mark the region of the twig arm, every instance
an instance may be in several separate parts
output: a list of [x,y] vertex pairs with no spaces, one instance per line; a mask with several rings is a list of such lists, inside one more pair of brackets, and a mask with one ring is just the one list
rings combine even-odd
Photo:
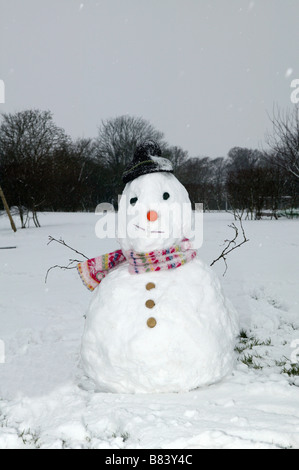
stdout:
[[86,259],[90,259],[87,256],[77,250],[73,248],[67,244],[66,244],[64,240],[60,238],[59,240],[58,240],[51,236],[49,236],[49,242],[46,244],[48,245],[52,242],[54,241],[70,249],[78,254],[82,256]]
[[[65,266],[57,265],[52,266],[47,270],[45,278],[45,284],[47,281],[47,279],[50,271],[55,268],[59,268],[64,270],[69,269],[76,269],[78,263],[82,262],[82,260],[73,259],[69,259],[69,263]],[[89,259],[87,256],[75,249],[70,246],[62,239],[61,238],[58,240],[51,236],[49,236],[49,240],[47,244],[48,245],[52,242],[54,241],[68,248],[78,254],[82,256],[86,259],[88,260]]]
[[[242,216],[238,216],[237,218],[238,218],[242,232],[243,240],[236,244],[236,241],[239,235],[239,231],[238,228],[235,223],[228,225],[231,228],[235,231],[235,233],[234,237],[230,240],[225,240],[226,244],[227,243],[225,247],[219,256],[215,260],[214,259],[210,265],[211,266],[212,266],[218,261],[222,258],[225,265],[225,270],[223,274],[223,276],[225,275],[228,268],[227,262],[226,261],[227,255],[244,244],[245,243],[249,241],[249,240],[246,236],[244,228],[242,222]],[[232,243],[234,246],[231,247]]]

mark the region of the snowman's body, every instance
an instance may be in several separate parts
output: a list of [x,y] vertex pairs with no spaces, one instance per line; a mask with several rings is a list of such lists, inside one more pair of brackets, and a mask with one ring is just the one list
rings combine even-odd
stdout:
[[[102,281],[95,291],[87,314],[81,352],[82,363],[86,373],[94,382],[98,390],[122,393],[155,392],[177,392],[189,390],[218,381],[232,370],[234,359],[234,345],[237,332],[237,322],[235,310],[224,296],[218,279],[213,272],[196,257],[178,268],[137,274],[130,274],[127,261],[111,271]],[[123,251],[145,252],[166,248],[179,242],[186,233],[179,237],[174,229],[183,225],[177,210],[169,217],[170,202],[191,205],[187,191],[172,174],[160,172],[141,176],[126,185],[120,202],[119,213],[128,215],[127,219],[121,219],[119,229],[131,226],[131,232],[119,240]],[[148,221],[149,210],[157,215],[157,219]],[[132,213],[132,205],[139,207],[138,215]]]
[[[232,370],[234,357],[233,352],[236,329],[233,308],[223,296],[219,282],[210,270],[196,258],[184,266],[173,270],[133,275],[129,273],[127,263],[111,272],[101,283],[95,292],[88,312],[82,346],[82,358],[86,374],[92,378],[99,390],[123,393],[138,392],[164,392],[185,391],[217,381]],[[157,324],[153,327],[148,327],[148,318],[154,318]],[[147,300],[153,300],[155,304],[151,309],[146,306]]]

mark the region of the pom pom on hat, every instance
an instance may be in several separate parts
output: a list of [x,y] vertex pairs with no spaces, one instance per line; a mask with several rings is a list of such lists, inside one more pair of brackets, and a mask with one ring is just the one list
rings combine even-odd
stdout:
[[157,143],[153,141],[147,141],[136,147],[132,163],[126,168],[123,174],[123,182],[127,183],[140,176],[151,173],[160,172],[172,172],[173,168],[171,163],[168,159],[160,157],[162,154],[161,149]]

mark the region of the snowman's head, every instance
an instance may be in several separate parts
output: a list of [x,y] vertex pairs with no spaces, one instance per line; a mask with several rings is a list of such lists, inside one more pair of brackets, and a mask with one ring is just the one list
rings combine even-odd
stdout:
[[159,249],[167,248],[178,243],[189,234],[192,212],[190,199],[185,188],[171,172],[170,162],[159,157],[152,157],[157,169],[133,178],[126,185],[119,203],[118,220],[118,239],[123,251],[131,250],[138,252],[146,252]]

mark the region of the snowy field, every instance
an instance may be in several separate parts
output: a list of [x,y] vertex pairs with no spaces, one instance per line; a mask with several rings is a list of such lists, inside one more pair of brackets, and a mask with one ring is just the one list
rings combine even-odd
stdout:
[[[49,235],[59,238],[90,257],[118,249],[116,240],[99,240],[93,232],[97,218],[94,214],[47,214],[40,214],[41,228],[20,229],[14,234],[5,215],[0,216],[0,247],[16,245],[16,249],[0,250],[0,347],[5,348],[5,362],[0,364],[0,448],[87,448],[120,449],[287,448],[299,448],[299,220],[277,220],[245,221],[244,225],[249,242],[231,253],[228,258],[228,271],[223,278],[224,264],[220,260],[213,267],[221,279],[225,291],[239,312],[241,333],[236,349],[236,366],[233,374],[219,383],[187,393],[177,394],[139,394],[135,395],[94,393],[84,378],[79,365],[80,342],[84,324],[84,315],[92,295],[82,284],[75,270],[52,269],[45,284],[46,269],[56,264],[65,265],[74,253],[54,242],[47,246]],[[233,237],[233,231],[227,226],[232,220],[231,214],[204,214],[204,243],[198,254],[208,264],[220,254],[224,239]]]

